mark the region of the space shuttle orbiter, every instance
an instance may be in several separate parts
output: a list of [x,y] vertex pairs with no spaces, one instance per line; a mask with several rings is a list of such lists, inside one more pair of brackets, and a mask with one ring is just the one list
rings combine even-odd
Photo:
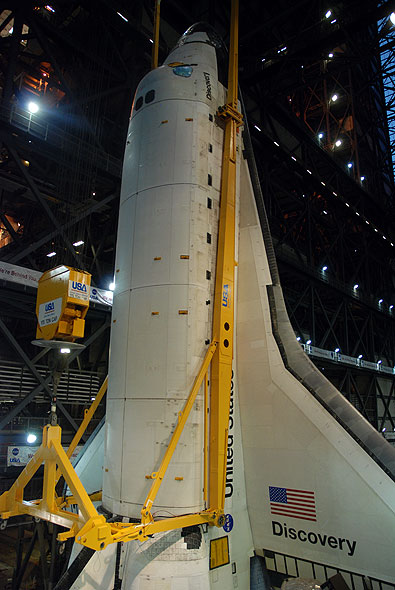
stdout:
[[[395,451],[317,370],[297,343],[284,305],[248,135],[237,133],[236,156],[237,177],[235,251],[235,338],[226,457],[225,496],[226,523],[223,528],[199,526],[163,532],[142,543],[135,541],[110,546],[92,557],[72,588],[111,588],[115,578],[122,589],[250,589],[250,556],[268,550],[395,583],[393,548],[395,541]],[[150,473],[157,470],[211,339],[224,130],[216,112],[227,100],[221,68],[223,45],[210,26],[194,25],[182,37],[163,65],[147,74],[136,89],[125,150],[118,234],[106,426],[91,444],[89,460],[81,458],[76,470],[83,482],[90,479],[93,464],[103,468],[103,508],[106,514],[137,522],[150,484]],[[204,438],[204,414],[207,410],[202,385],[153,507],[156,519],[205,510]],[[103,462],[99,451],[103,443],[105,448]]]

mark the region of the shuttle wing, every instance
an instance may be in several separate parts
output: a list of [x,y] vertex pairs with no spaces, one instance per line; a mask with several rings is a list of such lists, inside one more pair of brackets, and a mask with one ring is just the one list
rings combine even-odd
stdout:
[[238,265],[237,363],[248,512],[256,551],[268,550],[297,557],[394,582],[395,568],[392,555],[395,538],[395,490],[394,481],[395,451],[313,365],[297,342],[288,317],[272,256],[269,266],[270,236],[263,235],[247,161],[243,160],[241,167],[239,260]]

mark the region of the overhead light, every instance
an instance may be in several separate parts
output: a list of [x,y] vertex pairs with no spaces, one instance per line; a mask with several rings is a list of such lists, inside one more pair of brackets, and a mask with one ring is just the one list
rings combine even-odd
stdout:
[[392,310],[394,306],[395,305],[391,305],[390,304],[389,309],[391,312]]
[[53,12],[51,13],[55,13],[55,11],[53,7],[49,5],[45,5],[45,9],[48,11]]
[[311,175],[312,175],[312,172],[308,169],[306,169],[307,172]]
[[361,353],[358,357],[358,359],[362,359],[363,355]]
[[331,24],[335,24],[333,23],[337,22],[337,19],[333,19],[331,22]]
[[382,430],[382,432],[385,432],[386,431],[386,427],[383,427]]
[[332,11],[330,10],[328,10],[325,15],[325,18],[329,19],[331,17],[332,13]]
[[364,181],[365,179],[364,175],[363,177],[362,175],[360,178],[361,181]]
[[378,303],[381,304],[383,303],[383,299],[379,299]]
[[261,129],[256,125],[253,126],[259,131],[261,131]]
[[306,344],[309,345],[311,344],[311,339],[310,339],[306,341]]
[[322,267],[322,271],[327,271],[328,267],[326,265]]
[[378,363],[376,364],[382,364],[382,360],[378,360]]
[[275,141],[273,143],[278,147],[280,147],[279,143]]
[[37,113],[39,110],[39,108],[38,104],[32,101],[28,103],[27,108],[28,111],[33,114]]
[[70,354],[71,350],[70,348],[64,347],[65,348],[60,348],[60,353],[63,354]]
[[354,284],[353,289],[356,290],[359,288],[359,284]]
[[328,56],[329,58],[333,58],[334,56],[334,54],[333,53],[329,53]]
[[114,291],[115,289],[115,282],[111,282],[108,287],[108,288],[110,291]]
[[340,352],[340,348],[337,347],[337,349],[336,347],[334,352],[336,353]]
[[74,241],[73,246],[77,247],[84,244],[84,241],[80,240],[75,242]]
[[331,100],[332,102],[336,102],[338,100],[338,96],[336,93],[332,95]]
[[36,442],[37,438],[37,436],[35,434],[31,433],[29,433],[26,438],[26,440],[28,444],[32,444],[32,443]]
[[393,11],[390,15],[390,17],[389,17],[392,24],[395,25],[395,14]]
[[149,41],[153,44],[154,42],[150,37]]
[[353,164],[351,162],[347,164],[347,166],[349,169],[352,168]]
[[326,216],[328,214],[326,210],[323,210],[323,212]]
[[119,12],[117,12],[118,16],[119,16],[126,22],[128,22],[128,19]]
[[342,140],[338,139],[335,143],[335,146],[338,147],[341,145],[342,145]]
[[50,258],[56,255],[56,252],[54,251],[51,252],[46,255],[46,256]]
[[296,341],[300,341],[301,339],[301,338],[299,335],[296,339],[298,340]]
[[92,196],[95,196],[96,194],[96,192],[92,192]]
[[318,135],[319,139],[322,139],[324,135],[321,131]]

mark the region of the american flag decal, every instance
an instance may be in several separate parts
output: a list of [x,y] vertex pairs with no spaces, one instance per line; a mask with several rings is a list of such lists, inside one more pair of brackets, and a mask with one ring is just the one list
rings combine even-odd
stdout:
[[269,494],[271,513],[275,515],[279,515],[312,521],[316,521],[316,515],[315,496],[314,492],[302,490],[269,486]]

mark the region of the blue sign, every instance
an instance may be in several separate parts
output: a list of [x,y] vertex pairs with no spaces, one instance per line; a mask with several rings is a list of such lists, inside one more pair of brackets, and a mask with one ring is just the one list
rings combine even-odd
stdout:
[[226,284],[223,285],[222,300],[222,306],[225,307],[230,307],[230,285]]
[[233,517],[230,515],[232,514],[226,514],[225,517],[225,524],[223,527],[224,531],[228,533],[232,531],[234,524]]
[[14,456],[18,455],[19,451],[19,449],[15,447],[15,448],[12,449],[12,453]]
[[87,289],[86,284],[80,283],[81,282],[72,281],[72,285],[73,289],[83,292],[87,293]]

